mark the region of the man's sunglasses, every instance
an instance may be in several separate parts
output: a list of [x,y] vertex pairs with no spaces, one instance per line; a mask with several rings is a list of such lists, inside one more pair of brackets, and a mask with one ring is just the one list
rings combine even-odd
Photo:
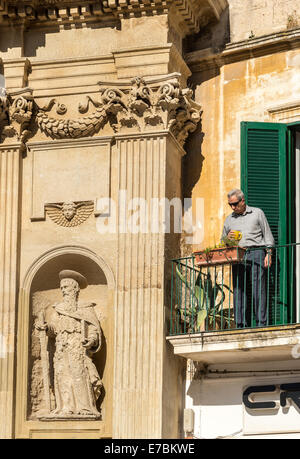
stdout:
[[229,205],[229,206],[233,207],[234,206],[235,207],[242,201],[240,200],[232,203],[228,203]]

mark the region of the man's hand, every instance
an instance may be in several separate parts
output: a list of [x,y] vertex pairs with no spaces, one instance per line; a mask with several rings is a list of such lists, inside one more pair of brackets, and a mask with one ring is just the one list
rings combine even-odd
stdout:
[[228,238],[234,240],[235,240],[236,232],[237,231],[231,230],[227,235]]
[[266,268],[270,268],[272,264],[272,255],[269,253],[267,253],[264,260],[264,267]]

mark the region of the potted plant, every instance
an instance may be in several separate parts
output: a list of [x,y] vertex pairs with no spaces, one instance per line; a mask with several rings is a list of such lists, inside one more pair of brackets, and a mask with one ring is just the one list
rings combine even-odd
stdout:
[[232,293],[230,287],[222,283],[222,286],[218,284],[216,273],[213,279],[209,269],[206,273],[200,271],[193,287],[187,281],[177,265],[176,270],[176,274],[180,280],[185,286],[190,293],[188,301],[183,305],[176,305],[175,309],[182,323],[186,324],[188,333],[200,332],[206,329],[214,330],[231,328],[234,322],[232,315],[232,309],[228,308],[223,308],[225,297],[225,289]]
[[200,267],[215,265],[219,265],[231,263],[238,263],[242,261],[244,257],[246,250],[245,248],[239,246],[238,243],[242,236],[242,233],[239,231],[235,231],[234,239],[226,237],[223,238],[221,243],[213,247],[209,247],[201,251],[193,252],[196,260],[196,265]]

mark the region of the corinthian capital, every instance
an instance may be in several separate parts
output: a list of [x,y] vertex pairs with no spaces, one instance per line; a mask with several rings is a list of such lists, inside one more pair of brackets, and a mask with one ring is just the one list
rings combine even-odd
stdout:
[[32,134],[31,129],[32,128],[31,124],[33,119],[34,103],[31,88],[23,88],[18,91],[7,93],[4,89],[0,98],[0,138],[1,142],[8,138],[13,138],[19,142],[21,147],[21,151],[25,151],[26,149],[25,143],[28,138]]
[[192,91],[189,89],[182,89],[179,82],[180,74],[173,74],[163,78],[150,80],[137,77],[126,83],[111,82],[108,87],[100,82],[100,90],[102,94],[102,104],[107,106],[107,111],[115,116],[114,128],[117,132],[135,129],[140,132],[162,129],[169,130],[182,145],[184,143],[189,133],[195,130],[200,119],[201,113],[201,107],[192,98]]
[[0,95],[0,132],[2,133],[5,126],[9,125],[9,111],[10,103],[9,98],[5,90],[3,88],[2,91]]

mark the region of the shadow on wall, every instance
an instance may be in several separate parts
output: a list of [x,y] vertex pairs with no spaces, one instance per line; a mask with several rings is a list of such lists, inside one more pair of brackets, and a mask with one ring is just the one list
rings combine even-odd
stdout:
[[236,381],[229,383],[225,380],[221,380],[214,381],[210,380],[206,380],[197,372],[193,377],[187,390],[187,395],[193,400],[193,406],[199,406],[203,405],[208,406],[226,406],[241,405],[242,401],[242,390],[240,381]]
[[186,38],[184,44],[185,53],[189,53],[195,51],[211,48],[215,52],[221,52],[230,41],[230,22],[229,5],[223,12],[221,16],[219,21],[215,20],[214,22],[211,22],[200,30],[198,34],[196,34],[192,37]]
[[200,178],[203,166],[204,157],[201,152],[201,148],[205,134],[202,131],[201,123],[199,123],[196,130],[189,138],[186,144],[185,149],[188,153],[183,157],[182,192],[183,198],[191,198],[193,189],[196,184]]
[[[46,46],[46,36],[50,33],[54,33],[58,34],[60,30],[59,26],[54,25],[44,30],[38,30],[34,31],[30,30],[24,35],[24,57],[33,57],[37,55],[37,49]],[[120,29],[119,21],[114,21],[114,23],[85,23],[84,25],[80,23],[70,24],[63,24],[64,30],[81,29],[86,29],[84,28],[93,29],[113,28]],[[63,34],[60,34],[58,40],[57,46],[63,45]]]
[[[230,41],[230,23],[229,6],[222,14],[220,20],[209,24],[201,29],[199,33],[193,36],[189,36],[185,41],[184,46],[184,51],[187,64],[192,68],[193,75],[190,79],[190,86],[194,89],[204,82],[217,77],[220,73],[220,69],[218,65],[215,61],[205,60],[205,56],[221,53]],[[199,51],[201,56],[201,61],[199,65]]]
[[[28,58],[37,56],[37,49],[46,47],[46,36],[52,33],[58,34],[60,30],[60,26],[53,22],[50,26],[43,29],[31,29],[30,26],[27,30],[22,27],[18,27],[13,25],[5,27],[3,25],[3,30],[0,36],[0,52],[5,53],[9,52],[12,49],[19,49],[23,56]],[[118,21],[114,21],[113,23],[105,23],[79,24],[63,24],[64,30],[69,30],[73,28],[78,29],[88,28],[92,29],[107,28],[107,27],[120,29],[120,25]],[[57,46],[63,45],[62,39],[58,39]]]
[[[200,32],[192,37],[189,36],[185,41],[184,48],[186,54],[209,48],[214,52],[220,52],[225,48],[226,44],[230,42],[230,23],[229,6],[222,14],[220,20],[209,24],[205,27],[201,28]],[[184,158],[183,167],[183,197],[187,198],[191,198],[193,189],[200,178],[202,170],[204,158],[201,152],[201,147],[205,133],[202,132],[200,124],[197,129],[190,137],[186,145],[187,154]],[[193,90],[206,81],[214,78],[220,74],[219,66],[214,65],[209,68],[194,72],[189,82]]]

